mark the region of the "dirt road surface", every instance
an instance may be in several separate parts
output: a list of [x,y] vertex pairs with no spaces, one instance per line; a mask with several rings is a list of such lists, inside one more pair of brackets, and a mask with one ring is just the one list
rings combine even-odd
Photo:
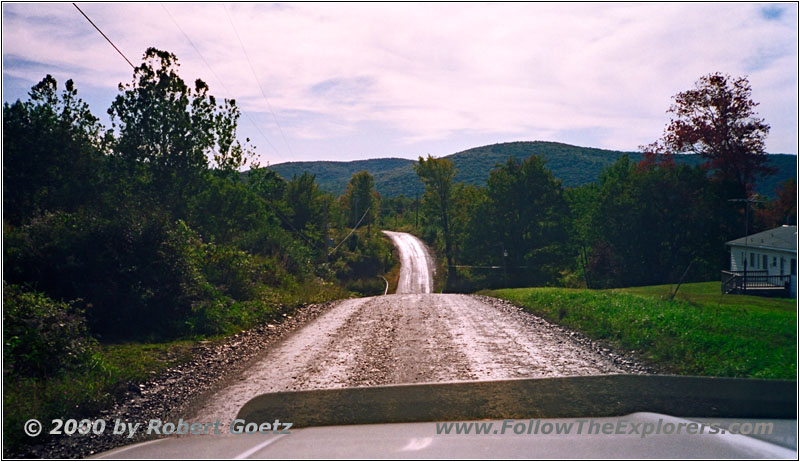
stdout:
[[252,397],[269,392],[390,384],[596,374],[632,371],[625,364],[577,339],[574,334],[504,302],[486,297],[455,294],[432,294],[432,261],[429,253],[416,237],[403,233],[387,233],[400,251],[402,265],[398,294],[346,300],[333,305],[329,310],[283,340],[262,356],[254,359],[239,376],[232,378],[225,387],[205,397],[193,407],[192,421],[232,421],[240,408]]
[[433,269],[435,265],[429,251],[421,241],[411,234],[398,232],[384,231],[399,251],[401,263],[401,267],[396,294],[427,294],[432,292],[433,282]]

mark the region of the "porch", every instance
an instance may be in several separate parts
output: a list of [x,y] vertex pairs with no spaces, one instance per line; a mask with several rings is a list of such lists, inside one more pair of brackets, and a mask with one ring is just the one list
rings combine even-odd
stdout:
[[791,275],[769,275],[767,270],[743,271],[721,271],[722,291],[723,294],[742,294],[763,296],[786,297],[790,296]]

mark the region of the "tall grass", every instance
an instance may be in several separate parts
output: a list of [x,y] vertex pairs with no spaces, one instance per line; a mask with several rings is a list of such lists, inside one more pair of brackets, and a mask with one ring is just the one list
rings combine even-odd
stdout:
[[796,379],[797,317],[794,301],[777,299],[748,300],[756,297],[724,296],[725,304],[713,303],[714,297],[719,300],[719,283],[715,283],[718,292],[713,293],[712,286],[686,285],[683,299],[663,300],[664,287],[608,291],[542,288],[504,289],[483,292],[489,295],[509,300],[540,316],[586,334],[593,338],[606,340],[625,350],[633,350],[644,359],[675,374],[786,379]]

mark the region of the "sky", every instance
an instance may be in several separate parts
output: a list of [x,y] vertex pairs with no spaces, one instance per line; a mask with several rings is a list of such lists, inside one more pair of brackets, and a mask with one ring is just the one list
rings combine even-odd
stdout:
[[[235,98],[244,114],[239,123],[239,139],[250,138],[262,165],[291,161],[363,159],[385,157],[443,156],[473,147],[501,142],[542,140],[631,152],[660,138],[669,119],[667,111],[675,94],[692,88],[699,77],[716,71],[749,78],[758,113],[772,127],[766,142],[768,152],[798,154],[798,3],[492,3],[488,4],[422,3],[289,3],[77,3],[135,65],[150,45],[178,56],[181,76],[189,82],[202,77],[216,97]],[[29,88],[49,73],[60,83],[73,78],[80,95],[110,128],[107,111],[121,84],[132,81],[132,68],[70,3],[2,3],[2,86],[4,103],[26,98]]]

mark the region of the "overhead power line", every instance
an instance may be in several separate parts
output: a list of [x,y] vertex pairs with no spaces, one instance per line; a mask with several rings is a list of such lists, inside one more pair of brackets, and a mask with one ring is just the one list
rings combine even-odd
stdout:
[[75,2],[71,3],[99,33],[105,38],[108,42],[125,60],[131,67],[135,69],[135,66],[131,62],[119,49],[99,27],[79,8]]
[[275,113],[265,92],[262,87],[257,74],[251,61],[241,38],[231,16],[228,11],[226,5],[223,4],[222,6],[240,45],[258,87],[264,99],[276,125],[278,128],[282,138],[288,149],[292,158],[294,158],[294,154]]
[[[195,44],[189,37],[170,12],[163,3],[160,3],[162,7],[170,18],[173,23],[183,35],[204,63],[206,66],[223,88],[223,89],[230,97],[234,94],[229,91],[223,80],[219,77]],[[256,122],[251,117],[248,112],[242,111],[243,113],[253,125],[272,150],[280,157],[282,157],[276,147],[272,144]]]
[[[185,32],[180,26],[163,3],[162,7],[175,25],[184,36],[201,59],[223,88],[228,95],[232,95],[225,85],[223,80],[219,77],[199,50]],[[289,220],[267,201],[264,202],[275,212],[278,217],[313,248],[320,248],[320,245],[314,243],[292,224]],[[84,17],[111,45],[125,60],[134,70],[136,68],[131,62],[87,15],[73,2],[73,5]],[[279,152],[264,134],[248,113],[243,111],[244,113],[271,148],[280,156]],[[269,107],[275,121],[291,153],[291,148],[286,139],[268,100],[259,83],[259,87]],[[259,82],[245,50],[245,55],[256,79],[257,84]],[[237,33],[237,37],[244,52],[244,47]]]
[[349,238],[358,227],[366,216],[370,209],[370,207],[369,206],[362,216],[353,229],[349,232],[347,236],[329,252],[329,255],[331,255]]

